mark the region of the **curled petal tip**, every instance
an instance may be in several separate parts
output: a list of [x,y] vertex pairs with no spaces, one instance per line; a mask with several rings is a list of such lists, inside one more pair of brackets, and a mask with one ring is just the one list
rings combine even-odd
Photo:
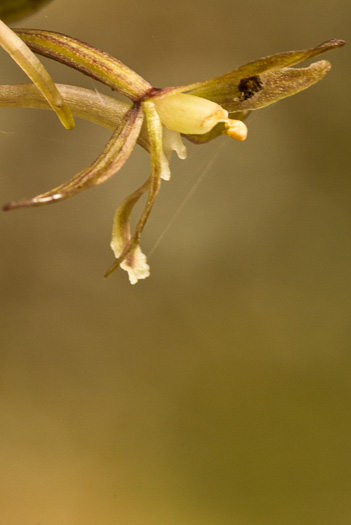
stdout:
[[133,252],[122,262],[121,261],[120,267],[124,270],[128,272],[129,280],[131,284],[136,284],[139,280],[144,279],[150,276],[150,268],[147,263],[147,259],[145,255],[141,250],[138,245]]
[[331,47],[341,47],[345,45],[346,43],[346,41],[341,39],[332,39],[323,43],[322,43],[320,47],[328,45]]
[[243,141],[247,138],[248,130],[246,125],[242,121],[238,120],[228,119],[225,123],[225,130],[222,132],[225,134],[232,138],[233,138],[239,141]]

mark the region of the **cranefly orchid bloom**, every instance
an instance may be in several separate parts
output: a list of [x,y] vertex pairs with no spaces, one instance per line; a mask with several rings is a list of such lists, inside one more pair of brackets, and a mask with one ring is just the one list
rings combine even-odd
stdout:
[[[133,284],[149,275],[149,267],[140,247],[140,237],[159,191],[162,179],[170,180],[169,161],[174,150],[181,159],[186,158],[186,148],[182,141],[183,137],[196,144],[205,143],[223,134],[240,141],[245,140],[248,129],[243,121],[250,111],[259,109],[306,89],[321,79],[330,68],[329,62],[322,60],[304,68],[290,67],[345,44],[343,40],[330,40],[310,49],[283,53],[259,59],[224,75],[205,81],[178,87],[156,88],[114,57],[74,38],[50,31],[26,29],[15,29],[15,33],[29,50],[61,62],[107,85],[130,99],[129,103],[82,88],[57,84],[56,89],[74,116],[86,119],[113,130],[112,136],[97,159],[67,182],[35,197],[6,204],[3,209],[9,210],[32,206],[40,206],[60,201],[107,180],[123,166],[137,142],[151,154],[151,173],[143,185],[126,198],[118,207],[114,216],[111,246],[117,259],[104,275],[109,275],[119,266],[128,272],[129,280]],[[0,107],[27,107],[52,109],[52,106],[38,84],[0,86]],[[135,205],[146,191],[148,195],[144,209],[133,232],[130,227],[130,217]]]

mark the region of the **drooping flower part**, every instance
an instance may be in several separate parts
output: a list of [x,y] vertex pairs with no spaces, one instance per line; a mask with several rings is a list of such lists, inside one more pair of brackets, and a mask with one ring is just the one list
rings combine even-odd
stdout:
[[[170,180],[169,161],[174,150],[181,159],[186,159],[186,148],[182,141],[183,137],[196,144],[205,143],[223,134],[241,141],[246,140],[247,128],[243,121],[250,111],[262,108],[303,90],[320,80],[330,68],[329,62],[322,60],[304,68],[291,67],[305,60],[344,45],[344,40],[331,40],[311,49],[283,53],[259,59],[224,75],[205,81],[189,85],[161,89],[152,87],[148,82],[112,56],[78,40],[61,34],[42,30],[16,29],[15,33],[31,51],[61,62],[109,86],[130,99],[131,104],[78,87],[59,85],[55,87],[74,116],[86,119],[113,130],[113,134],[102,152],[94,162],[67,182],[54,189],[32,198],[8,203],[3,209],[8,210],[31,206],[39,206],[60,201],[107,180],[123,166],[137,143],[149,152],[151,159],[151,174],[143,185],[126,198],[115,211],[111,246],[116,258],[115,262],[106,273],[108,277],[118,266],[127,271],[132,284],[149,276],[149,267],[140,247],[140,237],[160,188],[161,180]],[[0,107],[27,107],[53,109],[44,92],[29,84],[9,86],[0,86]],[[145,207],[133,231],[130,227],[130,218],[135,205],[147,191],[148,195]]]
[[19,65],[38,88],[49,104],[51,108],[55,111],[61,122],[67,129],[74,129],[74,120],[70,110],[66,103],[57,89],[49,74],[42,64],[34,54],[15,32],[10,29],[1,19],[0,22],[0,46],[11,55],[15,62]]

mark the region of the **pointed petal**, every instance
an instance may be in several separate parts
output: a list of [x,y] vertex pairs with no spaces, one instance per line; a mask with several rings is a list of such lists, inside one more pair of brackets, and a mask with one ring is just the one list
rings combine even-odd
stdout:
[[17,34],[34,52],[63,63],[78,70],[87,75],[109,86],[134,101],[137,101],[144,97],[153,88],[150,84],[127,66],[109,54],[76,39],[59,33],[44,30],[16,29]]
[[182,86],[165,88],[161,89],[154,95],[160,98],[171,94],[183,93],[187,93],[215,101],[220,100],[220,96],[223,91],[231,92],[233,97],[239,96],[240,92],[238,86],[241,80],[262,74],[268,71],[271,71],[295,65],[301,62],[345,45],[345,41],[334,39],[325,42],[313,48],[307,50],[286,52],[265,57],[249,63],[234,70],[229,73],[200,82]]
[[282,99],[298,93],[310,87],[323,78],[330,69],[331,65],[328,61],[323,60],[312,64],[306,68],[285,68],[280,70],[268,72],[260,76],[262,83],[262,89],[251,97],[246,100],[235,102],[229,105],[231,111],[235,111],[239,109],[250,110],[258,109],[269,105]]
[[145,100],[142,104],[145,114],[149,137],[152,168],[150,179],[148,183],[149,193],[146,205],[142,214],[137,224],[133,234],[127,241],[121,254],[115,262],[108,270],[104,276],[107,277],[138,247],[141,234],[151,211],[160,188],[163,165],[162,132],[162,126],[154,104],[151,100]]
[[[294,51],[277,54],[266,57],[260,59],[242,66],[231,72],[212,79],[194,84],[188,86],[188,90],[191,90],[191,94],[211,99],[218,97],[218,92],[222,91],[228,84],[232,84],[232,87],[237,86],[240,80],[248,78],[256,75],[260,75],[266,72],[284,68],[295,65],[301,62],[319,55],[325,52],[341,47],[346,43],[342,40],[330,40],[310,49],[299,51]],[[241,93],[237,90],[238,95]]]
[[101,155],[88,167],[83,170],[70,180],[56,188],[38,196],[30,200],[26,200],[15,202],[11,202],[3,207],[4,210],[8,210],[22,207],[39,206],[59,201],[70,197],[92,186],[100,184],[108,179],[121,168],[128,158],[133,149],[140,131],[143,119],[143,114],[140,105],[135,104],[126,114],[123,118],[121,123],[112,136]]
[[312,65],[306,68],[285,68],[266,72],[259,76],[248,77],[248,81],[252,80],[259,79],[259,86],[245,94],[243,90],[240,94],[237,86],[228,84],[222,93],[217,93],[215,101],[221,105],[230,112],[259,109],[274,103],[282,99],[298,93],[308,88],[323,78],[326,73],[330,70],[331,66],[328,61],[323,60],[312,64]]
[[13,59],[23,70],[34,83],[41,92],[58,116],[62,124],[68,129],[74,128],[74,120],[71,111],[63,99],[46,69],[38,59],[15,33],[5,24],[0,19],[0,44],[10,55]]

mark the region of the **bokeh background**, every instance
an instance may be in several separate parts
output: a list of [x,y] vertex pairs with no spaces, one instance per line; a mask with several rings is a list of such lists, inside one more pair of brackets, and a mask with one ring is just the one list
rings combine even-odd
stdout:
[[[334,66],[325,79],[310,90],[250,116],[248,140],[242,144],[223,138],[203,146],[188,145],[188,161],[172,160],[172,180],[164,185],[141,242],[151,265],[151,277],[132,287],[122,270],[103,281],[103,273],[114,259],[109,247],[113,211],[123,198],[148,176],[149,158],[139,147],[118,176],[105,184],[55,206],[1,214],[1,293],[0,500],[2,525],[298,525],[351,524],[351,373],[350,118],[350,51],[347,47],[325,56]],[[267,54],[313,46],[331,38],[350,39],[350,4],[348,0],[270,1],[180,0],[173,2],[137,0],[57,0],[16,26],[47,28],[69,34],[110,52],[157,86],[184,84],[211,77]],[[0,114],[1,202],[33,196],[62,182],[94,160],[110,136],[108,131],[79,120],[74,131],[67,132],[49,111],[1,109]],[[56,82],[76,84],[110,94],[103,86],[59,64],[44,60]],[[5,53],[1,53],[0,83],[24,82],[26,77]]]

